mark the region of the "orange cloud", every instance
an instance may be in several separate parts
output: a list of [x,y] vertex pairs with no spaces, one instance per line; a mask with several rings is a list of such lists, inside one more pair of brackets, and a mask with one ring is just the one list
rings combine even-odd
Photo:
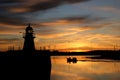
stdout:
[[92,34],[89,35],[85,35],[83,38],[82,35],[79,35],[79,38],[75,38],[78,36],[74,37],[71,37],[71,39],[74,39],[69,42],[69,40],[67,44],[67,41],[58,45],[56,44],[60,51],[73,51],[77,52],[78,51],[82,51],[97,50],[114,50],[114,46],[116,46],[116,49],[119,50],[120,49],[119,45],[120,47],[119,42],[120,38],[116,36],[108,35],[94,34],[96,35]]
[[85,22],[82,20],[81,21],[77,20],[73,21],[63,20],[56,20],[58,21],[50,22],[43,23],[40,25],[47,26],[60,26],[73,24],[77,24],[80,23],[78,24],[83,23]]
[[47,34],[37,34],[37,37],[40,38],[48,38],[46,39],[50,38],[54,38],[61,37],[69,35],[72,35],[76,33],[77,32],[62,32],[64,33],[59,33]]
[[29,8],[19,8],[13,7],[15,8],[9,8],[8,10],[13,13],[22,13],[26,12],[30,10]]
[[0,29],[1,27],[0,32],[0,34],[12,34],[21,35],[20,32],[23,32],[26,26],[18,25],[12,25],[8,24],[0,23]]

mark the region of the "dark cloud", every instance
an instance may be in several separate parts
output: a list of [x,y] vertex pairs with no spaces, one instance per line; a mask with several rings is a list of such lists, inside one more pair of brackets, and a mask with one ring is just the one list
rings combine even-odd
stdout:
[[[41,2],[34,5],[30,6],[30,11],[36,11],[41,10],[45,10],[56,7],[56,6],[60,5],[60,1],[58,0],[53,1]],[[57,1],[58,1],[58,2],[57,3]]]
[[0,0],[0,8],[3,9],[1,8],[6,9],[12,7],[20,6],[17,4],[21,4],[23,2],[19,0]]
[[0,0],[0,3],[12,3],[17,1],[19,0]]
[[5,44],[3,43],[7,44],[5,43],[11,43],[11,42],[20,40],[19,36],[18,38],[17,35],[9,34],[0,34],[0,44]]
[[23,17],[14,16],[10,15],[12,16],[6,15],[7,16],[2,15],[4,16],[0,15],[0,22],[4,24],[15,25],[23,25],[24,21],[25,23],[25,18]]
[[[32,0],[1,0],[0,3],[1,6],[0,7],[2,6],[2,8],[9,9],[13,9],[11,8],[15,9],[13,8],[24,9],[22,8],[26,9],[26,13],[28,11],[29,12],[36,11],[45,10],[56,7],[62,4],[63,4],[67,3],[65,4],[70,3],[70,4],[79,2],[90,1],[88,0],[34,0],[36,1]],[[22,4],[20,5],[18,5],[18,4]],[[17,4],[16,6],[15,4],[16,4]]]
[[0,31],[10,30],[13,29],[12,27],[0,26]]
[[34,5],[30,6],[31,10],[31,11],[44,10],[45,10],[56,7],[62,4],[67,3],[71,3],[69,4],[74,3],[86,1],[90,1],[88,0],[48,0],[44,2],[40,2]]
[[[0,0],[0,22],[4,24],[10,24],[15,25],[26,24],[26,21],[25,16],[22,15],[28,15],[25,13],[40,11],[48,10],[49,9],[54,8],[63,4],[70,4],[79,2],[90,1],[88,0]],[[29,19],[28,17],[27,21]]]
[[83,21],[91,23],[90,22],[100,21],[106,19],[106,17],[93,17],[90,15],[80,15],[82,16],[78,16],[66,17],[62,18],[62,20],[73,21],[81,21],[79,22]]
[[[52,25],[52,27],[55,26],[59,26],[74,24],[72,25],[76,24],[80,24],[75,27],[77,27],[81,29],[85,29],[83,28],[88,29],[94,29],[103,27],[107,25],[110,25],[110,23],[99,24],[97,25],[91,25],[96,23],[94,22],[98,22],[107,19],[104,17],[92,17],[89,15],[82,15],[80,16],[74,16],[70,17],[72,16],[68,17],[60,18],[54,20],[46,21],[38,23],[38,22],[34,24],[33,22],[32,25],[35,26],[36,26],[36,28],[42,27],[46,28],[47,26],[47,30],[48,28],[50,32],[51,28]],[[83,26],[80,25],[83,24],[87,24]],[[67,28],[68,26],[65,27]],[[71,27],[70,25],[69,27]],[[53,29],[52,31],[54,31]]]
[[73,21],[81,21],[88,20],[90,16],[88,15],[83,16],[85,15],[81,16],[78,16],[66,17],[61,20]]

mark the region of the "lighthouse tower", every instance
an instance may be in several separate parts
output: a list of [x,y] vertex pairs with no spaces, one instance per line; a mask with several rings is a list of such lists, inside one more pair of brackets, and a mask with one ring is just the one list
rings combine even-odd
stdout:
[[30,52],[35,50],[34,40],[35,36],[34,37],[33,29],[29,23],[27,27],[26,27],[24,35],[23,34],[24,42],[23,51],[27,51]]

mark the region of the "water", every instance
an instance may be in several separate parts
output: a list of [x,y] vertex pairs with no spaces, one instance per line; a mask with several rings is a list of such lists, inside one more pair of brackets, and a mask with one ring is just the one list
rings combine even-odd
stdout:
[[[95,61],[92,59],[86,58],[86,56],[73,56],[76,57],[79,61],[76,62],[78,63],[69,63],[71,64],[67,63],[66,57],[67,58],[70,56],[51,56],[52,67],[51,76],[51,80],[120,80],[120,62],[116,61],[102,60]],[[85,60],[87,61],[84,61]]]

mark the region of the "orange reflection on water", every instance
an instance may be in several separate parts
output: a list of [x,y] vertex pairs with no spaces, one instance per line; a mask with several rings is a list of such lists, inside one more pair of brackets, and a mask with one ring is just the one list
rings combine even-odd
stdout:
[[[120,80],[120,70],[119,66],[120,68],[120,63],[118,62],[92,62],[88,61],[84,62],[83,61],[79,61],[76,63],[72,63],[70,64],[66,62],[66,58],[70,56],[54,56],[50,58],[52,58],[52,70],[51,74],[52,73],[51,77],[52,79],[50,80],[74,80],[72,79],[77,80],[100,80],[98,79],[103,80]],[[85,60],[88,59],[84,57],[86,56],[78,56],[77,59],[81,60]]]

